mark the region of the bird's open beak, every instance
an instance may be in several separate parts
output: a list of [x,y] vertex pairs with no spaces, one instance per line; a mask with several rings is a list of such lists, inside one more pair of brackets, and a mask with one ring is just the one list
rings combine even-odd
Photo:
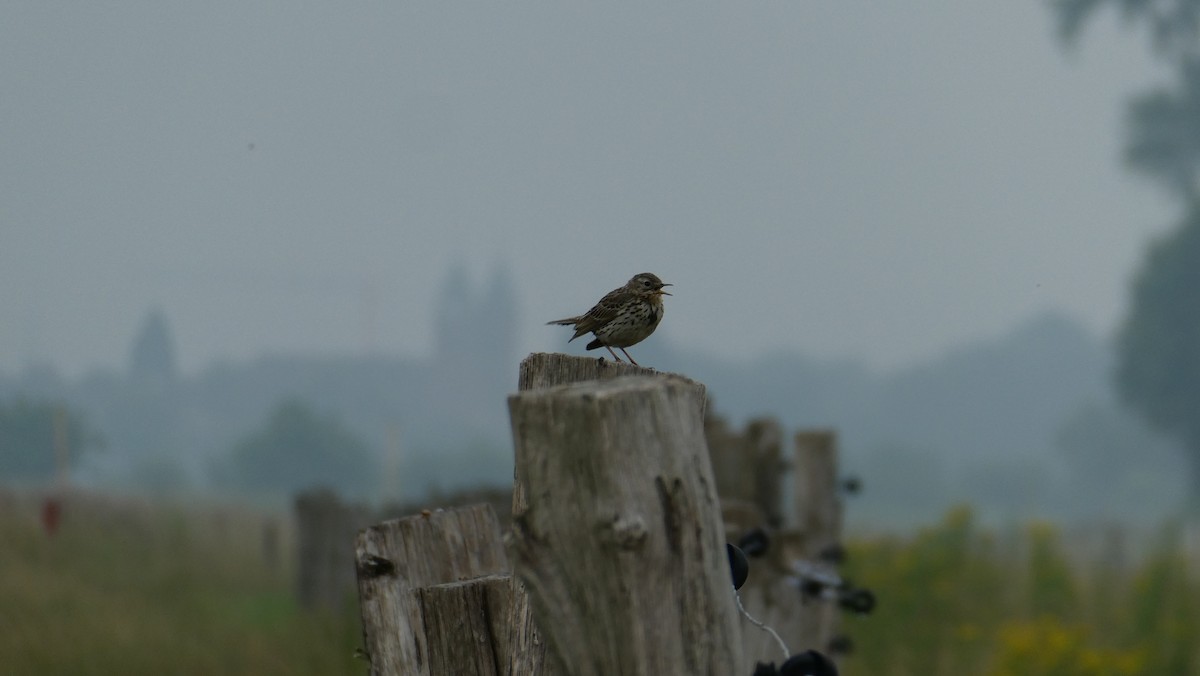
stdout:
[[663,287],[672,286],[674,285],[667,283],[666,283],[659,287],[658,292],[663,295],[672,295],[672,294],[663,290]]

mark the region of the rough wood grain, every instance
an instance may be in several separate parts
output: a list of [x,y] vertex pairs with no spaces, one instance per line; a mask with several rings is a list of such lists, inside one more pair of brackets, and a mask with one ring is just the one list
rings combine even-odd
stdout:
[[465,581],[420,588],[417,593],[426,634],[430,671],[433,675],[474,676],[549,676],[554,670],[543,667],[545,646],[528,633],[532,625],[525,594],[511,575],[493,575]]
[[528,391],[509,398],[518,473],[527,483],[527,507],[515,517],[508,548],[517,574],[526,585],[537,622],[565,673],[577,676],[675,674],[726,676],[742,672],[741,628],[734,604],[717,495],[703,435],[701,389],[679,379],[654,377],[620,377],[603,381]]
[[[591,381],[606,380],[623,376],[639,375],[670,379],[684,383],[696,390],[703,410],[706,400],[706,389],[703,384],[681,375],[620,362],[615,362],[600,358],[582,357],[556,353],[532,353],[521,362],[519,371],[518,388],[522,392],[530,390]],[[525,505],[525,488],[519,465],[514,469],[513,514],[523,513]]]
[[503,626],[494,626],[489,606],[489,585],[500,582],[503,590],[508,591],[508,577],[493,576],[426,587],[416,590],[425,632],[430,673],[435,675],[498,676],[502,674],[498,649],[508,640],[508,633]]
[[527,591],[517,575],[510,575],[509,580],[508,609],[497,608],[492,616],[504,618],[510,632],[506,656],[502,656],[501,664],[508,664],[509,669],[504,676],[556,676],[564,673],[557,663],[556,658],[547,650],[547,646],[536,626]]
[[425,632],[415,592],[418,588],[507,572],[508,564],[497,519],[490,506],[478,505],[388,521],[361,530],[355,543],[364,643],[372,674],[412,674],[422,676],[441,676],[429,669]]

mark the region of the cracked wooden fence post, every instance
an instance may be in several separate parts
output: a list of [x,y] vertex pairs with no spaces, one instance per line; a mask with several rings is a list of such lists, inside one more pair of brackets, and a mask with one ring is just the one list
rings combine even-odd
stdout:
[[[477,505],[382,522],[362,530],[355,541],[360,603],[364,637],[364,647],[372,675],[393,675],[442,676],[446,674],[493,673],[484,671],[432,671],[430,665],[430,649],[426,628],[426,608],[417,594],[423,588],[469,580],[489,575],[508,574],[508,564],[498,521],[490,505]],[[475,649],[465,642],[455,649],[464,652]],[[507,641],[508,637],[491,637],[499,641]],[[469,630],[461,635],[475,637]],[[497,598],[492,603],[505,603]]]
[[701,390],[673,378],[621,377],[609,380],[527,391],[509,398],[517,471],[526,486],[526,505],[515,517],[508,547],[514,570],[526,587],[536,622],[563,672],[572,676],[731,675],[743,672],[741,628],[734,600],[718,499],[703,433]]
[[442,584],[420,588],[417,593],[428,646],[429,673],[434,675],[459,676],[532,676],[554,674],[553,670],[544,666],[545,646],[531,634],[532,618],[527,605],[527,596],[512,575],[492,575],[465,581]]

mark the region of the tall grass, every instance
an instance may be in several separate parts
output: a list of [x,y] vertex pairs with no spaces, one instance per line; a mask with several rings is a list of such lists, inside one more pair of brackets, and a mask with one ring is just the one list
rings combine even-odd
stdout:
[[[271,566],[262,553],[260,512],[78,499],[67,501],[60,533],[48,538],[38,523],[35,502],[0,504],[0,674],[363,674],[367,665],[352,656],[361,639],[352,597],[342,613],[304,612],[294,604],[288,548],[279,565]],[[1179,528],[1166,526],[1143,547],[1091,547],[1042,522],[1003,532],[981,527],[969,508],[953,509],[937,524],[906,536],[874,536],[851,541],[846,576],[876,592],[880,604],[871,616],[843,617],[843,629],[854,638],[855,651],[843,664],[850,676],[1111,676],[1200,674],[1200,580],[1196,561],[1186,555]]]
[[880,605],[872,616],[844,618],[844,627],[853,637],[857,652],[846,661],[847,672],[875,676],[923,676],[976,674],[988,676],[1111,676],[1200,674],[1200,577],[1185,553],[1178,527],[1165,527],[1138,556],[1079,556],[1071,540],[1047,523],[1032,523],[1016,534],[1001,534],[981,528],[967,507],[952,510],[941,522],[910,537],[875,537],[852,542],[846,574],[857,584],[876,590]]
[[40,529],[35,510],[24,506],[0,511],[0,673],[26,674],[362,674],[365,664],[352,658],[360,639],[355,613],[325,614],[303,612],[295,606],[287,572],[270,568],[262,555],[258,516],[223,511],[198,511],[175,507],[108,504],[100,500],[68,500],[59,533],[50,538]]

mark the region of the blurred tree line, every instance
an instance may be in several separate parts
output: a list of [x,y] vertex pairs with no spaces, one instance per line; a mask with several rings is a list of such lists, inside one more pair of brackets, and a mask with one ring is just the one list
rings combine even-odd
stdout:
[[[228,456],[213,469],[215,483],[226,488],[253,493],[284,494],[316,485],[329,486],[344,494],[358,496],[375,489],[379,468],[378,460],[367,444],[333,415],[320,415],[304,402],[292,398],[279,404],[261,428],[248,434],[237,443]],[[60,470],[66,471],[90,448],[103,446],[103,441],[81,416],[60,403],[48,400],[32,400],[23,397],[0,403],[0,478],[30,482],[42,482],[52,479]],[[172,484],[171,476],[157,476],[160,481]]]
[[1051,0],[1062,38],[1067,44],[1077,39],[1087,21],[1105,6],[1114,5],[1126,23],[1146,29],[1155,55],[1173,70],[1174,81],[1132,98],[1127,112],[1126,163],[1165,189],[1182,206],[1182,216],[1177,227],[1150,247],[1133,282],[1130,308],[1118,336],[1117,388],[1124,400],[1150,423],[1180,440],[1188,452],[1191,468],[1191,504],[1194,511],[1200,509],[1200,189],[1200,0]]
[[327,486],[344,495],[360,496],[374,489],[379,470],[379,462],[364,441],[352,432],[337,417],[320,415],[302,401],[293,399],[282,402],[272,413],[264,426],[243,439],[235,446],[229,459],[216,470],[218,483],[241,490],[274,493],[287,493],[318,485]]
[[[320,483],[354,497],[419,495],[432,486],[455,487],[511,477],[502,406],[514,363],[509,354],[479,350],[479,344],[459,341],[432,363],[384,355],[265,355],[246,362],[218,361],[196,375],[180,373],[173,334],[163,309],[151,307],[133,336],[126,369],[97,369],[74,379],[62,378],[50,364],[31,365],[13,380],[0,373],[0,406],[11,400],[16,432],[0,432],[0,481],[45,482],[55,474],[51,412],[58,405],[69,411],[73,427],[69,466],[72,480],[83,485],[164,493],[216,490],[241,493],[268,500]],[[481,297],[453,275],[447,284],[447,296],[466,293],[468,307],[498,300],[494,289]],[[74,438],[104,438],[105,453],[92,453]],[[453,320],[446,318],[444,332],[465,333]]]
[[86,448],[101,445],[101,440],[85,423],[81,416],[56,402],[17,398],[8,402],[0,402],[0,476],[27,481],[39,481],[54,477],[60,462],[68,466],[78,459]]
[[[132,345],[128,376],[119,382],[103,382],[104,417],[122,422],[116,426],[114,455],[124,455],[129,463],[128,478],[140,487],[159,492],[178,491],[192,484],[183,467],[186,461],[199,465],[213,486],[254,495],[282,495],[316,485],[326,485],[346,495],[361,496],[377,488],[380,461],[370,445],[333,414],[322,415],[300,397],[285,397],[264,415],[261,423],[220,445],[214,456],[196,464],[196,459],[183,459],[187,408],[182,398],[172,336],[164,313],[159,309],[150,310]],[[49,392],[0,400],[0,481],[46,482],[77,468],[89,450],[103,446],[102,436],[76,407],[67,404],[60,383]]]

